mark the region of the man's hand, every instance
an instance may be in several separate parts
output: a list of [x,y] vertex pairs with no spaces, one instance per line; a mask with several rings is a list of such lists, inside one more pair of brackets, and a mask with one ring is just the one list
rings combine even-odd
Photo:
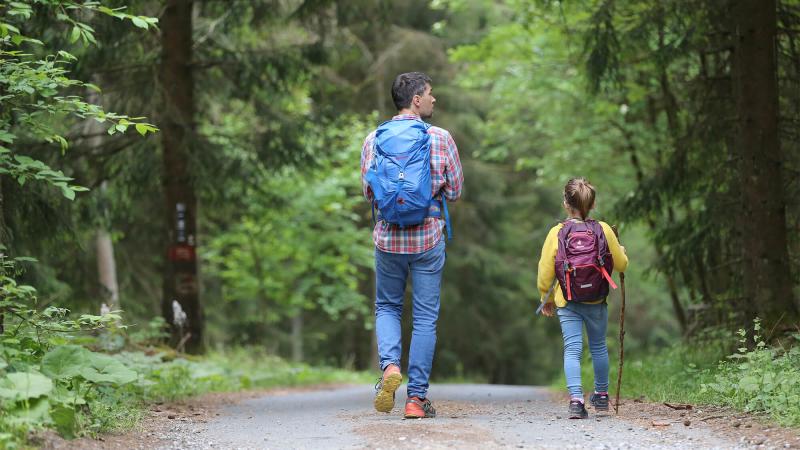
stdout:
[[549,317],[553,317],[554,315],[555,308],[555,304],[551,302],[549,302],[544,304],[541,311],[543,315]]

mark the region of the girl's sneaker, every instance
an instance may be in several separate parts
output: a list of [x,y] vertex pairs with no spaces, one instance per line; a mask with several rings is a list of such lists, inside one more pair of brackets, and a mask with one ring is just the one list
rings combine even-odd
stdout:
[[572,399],[569,404],[569,419],[584,419],[588,418],[588,413],[582,401],[576,399]]
[[598,411],[609,411],[609,397],[607,392],[598,393],[596,392],[590,396],[590,402],[593,407]]

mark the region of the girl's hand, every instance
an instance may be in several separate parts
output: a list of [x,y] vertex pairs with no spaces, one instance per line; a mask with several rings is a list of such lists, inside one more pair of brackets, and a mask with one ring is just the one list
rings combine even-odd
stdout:
[[555,304],[551,302],[547,302],[543,307],[541,311],[543,315],[548,317],[552,317],[554,316]]

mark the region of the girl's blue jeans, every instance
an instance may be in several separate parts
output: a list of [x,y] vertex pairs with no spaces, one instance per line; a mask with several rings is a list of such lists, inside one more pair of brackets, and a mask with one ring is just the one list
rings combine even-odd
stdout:
[[413,315],[413,328],[409,353],[407,393],[409,397],[425,398],[428,388],[436,341],[436,327],[440,306],[441,279],[445,261],[445,243],[443,238],[435,247],[422,253],[410,254],[389,253],[376,249],[375,253],[376,269],[376,301],[375,306],[377,342],[381,371],[391,364],[400,365],[402,347],[401,340],[401,321],[406,283],[410,274],[412,283]]
[[585,325],[594,371],[594,384],[596,392],[608,392],[609,359],[606,336],[608,316],[607,303],[597,304],[568,303],[566,307],[558,308],[557,313],[560,322],[564,344],[564,368],[567,387],[572,398],[583,398],[580,366],[583,349],[583,329]]

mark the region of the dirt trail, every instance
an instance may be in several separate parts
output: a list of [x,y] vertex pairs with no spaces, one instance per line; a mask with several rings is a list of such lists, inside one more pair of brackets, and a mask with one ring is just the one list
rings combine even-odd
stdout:
[[434,385],[428,393],[438,411],[437,419],[403,420],[400,397],[394,411],[388,414],[376,413],[371,407],[371,390],[369,386],[351,386],[312,390],[275,391],[258,395],[248,394],[216,395],[182,406],[156,407],[140,431],[122,436],[108,436],[103,441],[51,442],[47,448],[229,449],[268,449],[387,448],[430,449],[448,448],[617,449],[645,448],[652,449],[677,449],[800,448],[800,437],[791,430],[771,429],[748,417],[721,410],[674,410],[665,406],[631,402],[622,406],[620,416],[591,412],[588,420],[565,420],[566,404],[545,388],[535,387],[483,385]]

